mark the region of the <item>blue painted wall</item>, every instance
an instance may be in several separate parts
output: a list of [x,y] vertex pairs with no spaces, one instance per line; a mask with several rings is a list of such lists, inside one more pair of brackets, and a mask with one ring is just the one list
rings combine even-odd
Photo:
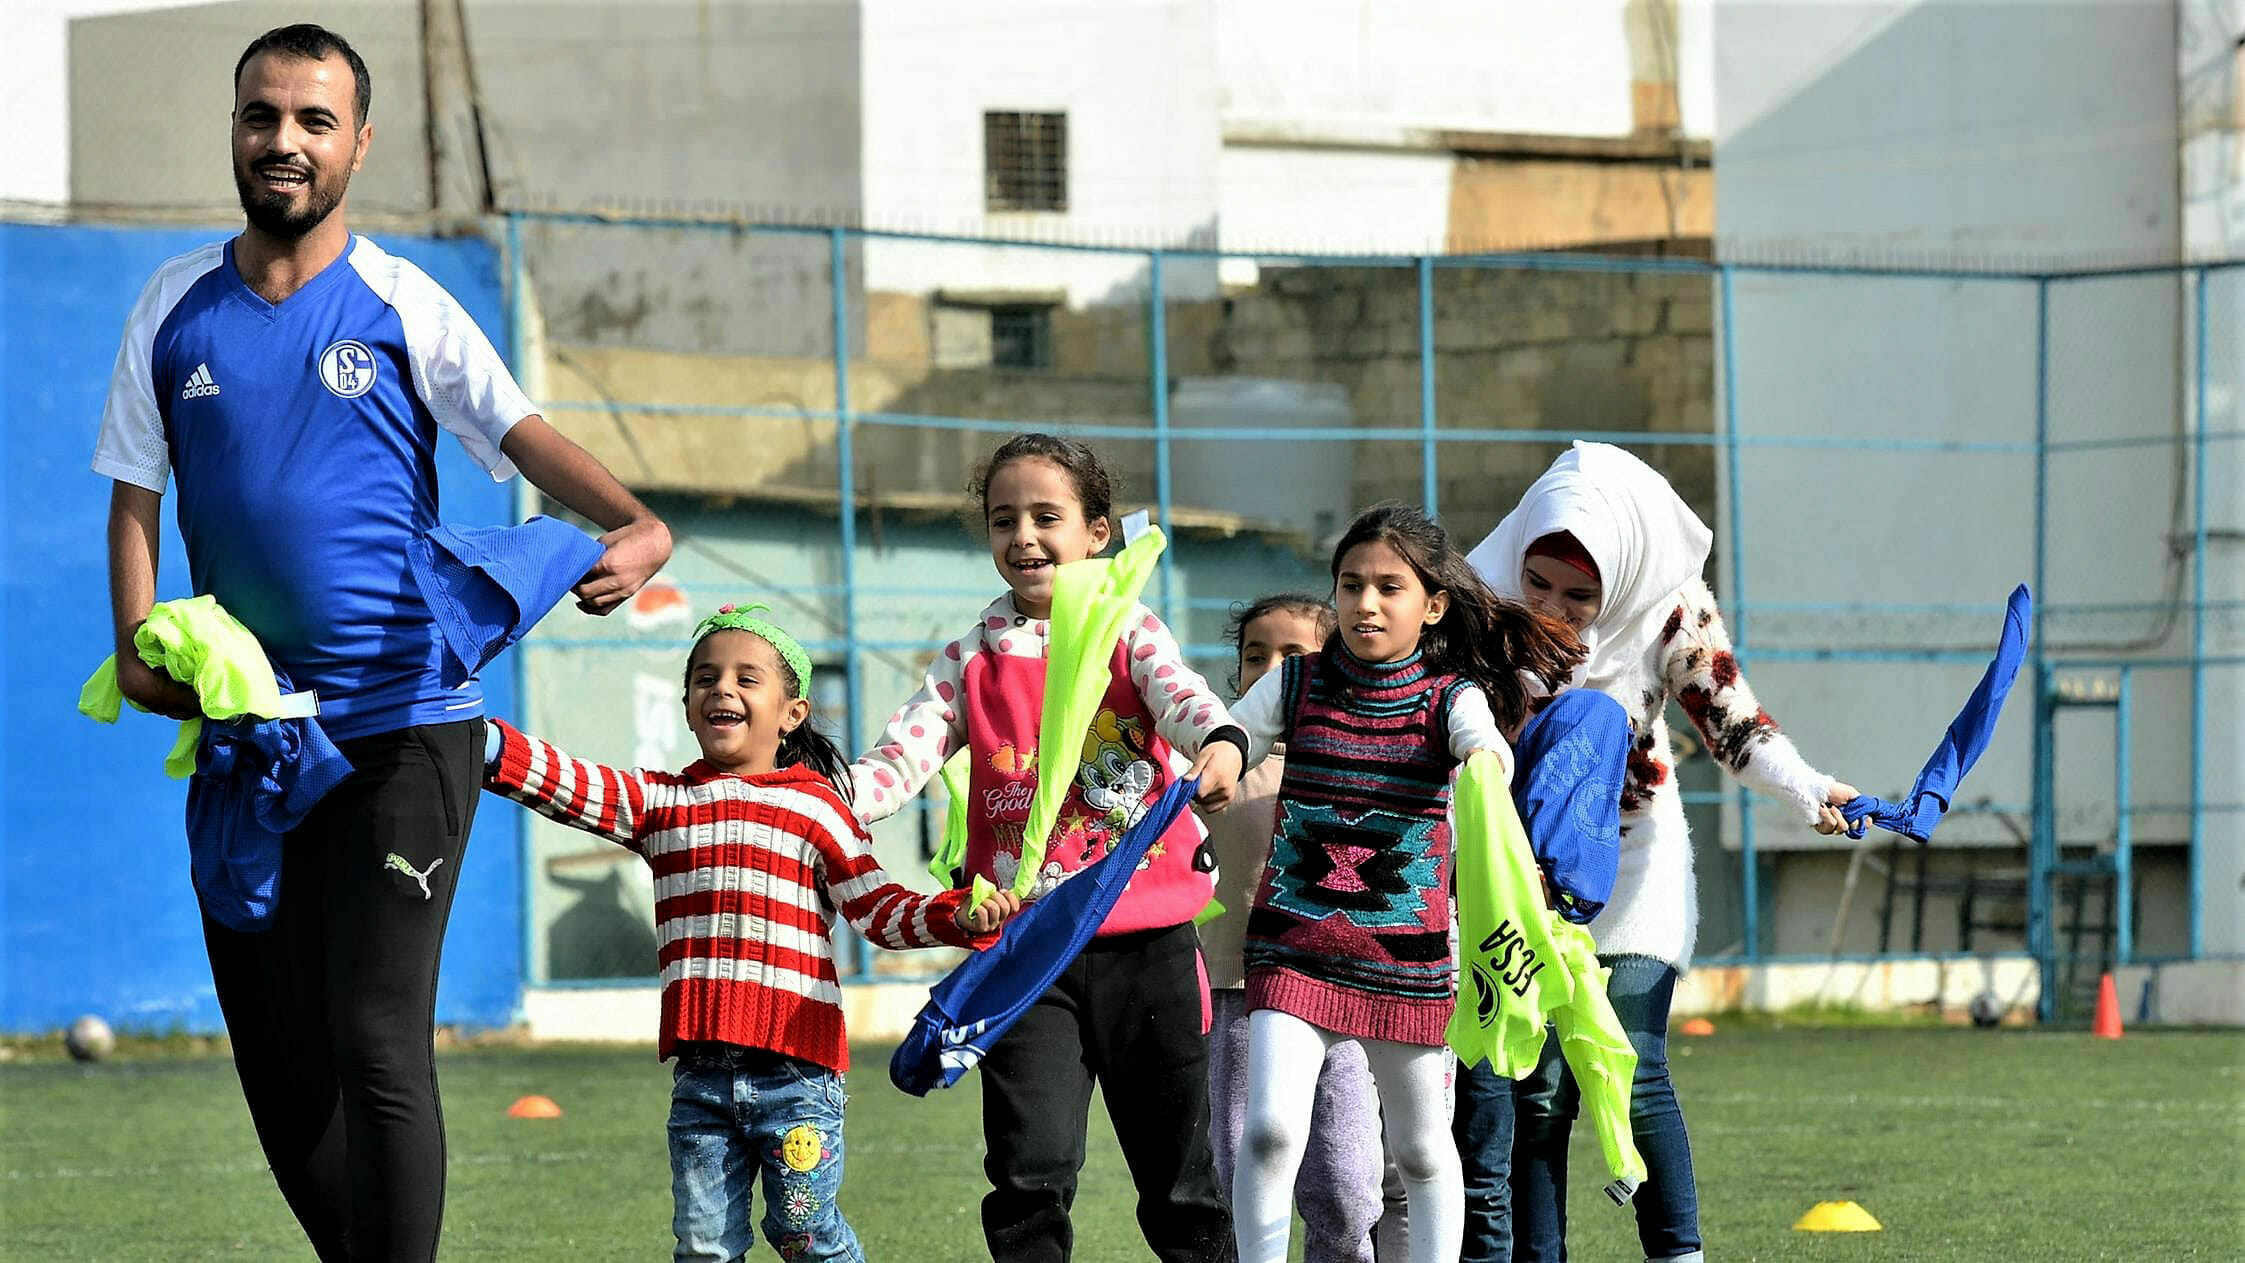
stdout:
[[[123,1030],[221,1030],[188,874],[183,828],[184,782],[168,781],[159,768],[175,726],[131,711],[115,728],[93,724],[74,711],[80,685],[110,647],[105,530],[110,484],[88,468],[123,323],[147,278],[164,260],[224,234],[211,230],[144,230],[0,224],[0,631],[0,1032],[35,1032],[60,1027],[80,1013],[99,1013]],[[472,837],[447,940],[439,996],[439,1021],[474,1025],[505,1023],[518,1007],[521,975],[520,816],[485,805]],[[383,246],[421,266],[457,298],[500,347],[509,346],[498,258],[487,242],[384,237]],[[511,488],[494,484],[446,437],[439,446],[440,497],[446,519],[460,524],[511,521]],[[182,546],[168,514],[158,598],[188,596]],[[493,709],[506,714],[517,701],[513,663],[504,658],[483,681]]]

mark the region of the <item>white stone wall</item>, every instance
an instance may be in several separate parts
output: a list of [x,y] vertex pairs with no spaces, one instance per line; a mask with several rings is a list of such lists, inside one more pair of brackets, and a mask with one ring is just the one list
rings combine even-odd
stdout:
[[[2035,469],[2030,454],[1964,450],[1869,451],[1846,444],[1870,436],[1934,444],[2029,443],[2035,435],[2036,290],[2030,282],[1747,273],[1735,282],[1737,407],[1743,432],[1830,445],[1746,448],[1732,498],[1749,548],[1743,575],[1718,543],[1723,596],[1745,592],[1756,689],[1817,765],[1874,792],[1901,792],[1977,675],[2009,587],[2032,578]],[[2087,5],[1929,3],[1727,3],[1716,6],[1718,247],[1728,257],[1933,262],[2010,269],[2179,258],[2175,7],[2163,0]],[[2188,627],[2157,608],[2175,591],[2171,542],[2190,505],[2177,497],[2176,447],[2148,446],[2051,457],[2046,603],[2050,649],[2060,656],[2160,658],[2188,654]],[[2172,439],[2187,425],[2188,294],[2173,276],[2055,283],[2050,290],[2049,437]],[[2138,805],[2184,802],[2189,754],[2185,675],[2140,670],[2132,764]],[[2113,828],[2111,722],[2085,712],[2059,728],[2060,835],[2069,845],[2109,838]],[[1988,796],[2020,819],[2031,797],[2032,684],[2023,676],[1994,747],[1966,787],[1967,803]],[[1771,661],[1769,648],[1952,649],[1959,662]],[[2212,798],[2236,781],[2236,707],[2215,708]],[[1762,847],[1829,846],[1773,808],[1757,816]],[[1982,815],[1944,826],[1943,842],[2013,845],[2002,821]],[[2179,810],[2137,816],[2138,845],[2178,844],[2189,826]],[[2209,884],[2208,900],[2238,901],[2236,863]],[[1782,608],[1784,603],[1852,604],[1825,613]],[[2233,853],[2241,823],[2216,816]],[[2179,897],[2144,913],[2175,919]]]

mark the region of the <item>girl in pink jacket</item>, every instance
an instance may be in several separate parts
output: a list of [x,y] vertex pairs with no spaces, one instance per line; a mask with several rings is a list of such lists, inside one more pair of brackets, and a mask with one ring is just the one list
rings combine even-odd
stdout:
[[[1232,1259],[1231,1220],[1214,1174],[1209,1137],[1207,1067],[1208,994],[1192,920],[1210,899],[1212,884],[1200,826],[1187,814],[1156,842],[1090,946],[982,1061],[986,1171],[993,1187],[981,1209],[987,1243],[995,1259],[1064,1259],[1073,1247],[1069,1212],[1084,1151],[1091,1092],[1097,1082],[1139,1191],[1138,1221],[1155,1257],[1172,1262]],[[1027,433],[1004,443],[977,480],[976,492],[994,564],[1009,588],[984,611],[976,626],[937,655],[920,690],[891,718],[876,748],[852,767],[855,807],[869,823],[893,813],[916,794],[960,745],[971,752],[965,873],[1010,889],[1021,871],[1025,817],[1036,781],[1054,572],[1060,565],[1098,555],[1110,540],[1111,482],[1095,454],[1080,441]],[[1140,607],[1113,649],[1110,686],[1083,745],[1081,765],[1027,894],[1034,900],[1095,861],[1177,775],[1172,757],[1191,758],[1203,808],[1222,808],[1238,779],[1246,743],[1215,690],[1185,663],[1175,638],[1156,616]]]

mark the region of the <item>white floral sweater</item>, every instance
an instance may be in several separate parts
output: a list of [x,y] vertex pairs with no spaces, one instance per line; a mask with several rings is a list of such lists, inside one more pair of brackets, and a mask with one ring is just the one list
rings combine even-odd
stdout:
[[1752,694],[1733,654],[1727,631],[1707,585],[1695,579],[1676,591],[1673,613],[1639,666],[1610,690],[1629,712],[1635,736],[1622,796],[1621,851],[1613,896],[1590,926],[1601,955],[1645,954],[1687,971],[1695,947],[1698,913],[1691,841],[1674,772],[1675,758],[1663,711],[1672,697],[1680,704],[1721,766],[1754,790],[1795,804],[1812,824],[1834,780],[1810,767]]

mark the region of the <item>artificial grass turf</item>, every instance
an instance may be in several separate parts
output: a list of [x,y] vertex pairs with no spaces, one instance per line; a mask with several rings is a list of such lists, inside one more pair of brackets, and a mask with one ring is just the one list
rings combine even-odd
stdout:
[[[2136,1030],[2118,1043],[2038,1030],[1727,1028],[1714,1038],[1673,1040],[1672,1064],[1692,1137],[1709,1252],[1725,1259],[2236,1259],[2245,1239],[2245,1034]],[[117,1059],[82,1067],[33,1048],[0,1069],[0,1256],[44,1259],[310,1258],[259,1156],[229,1060],[208,1053],[138,1050],[130,1043]],[[667,1258],[671,1204],[662,1128],[670,1076],[647,1048],[473,1048],[440,1057],[451,1160],[443,1256],[537,1259]],[[885,1081],[886,1048],[858,1048],[848,1119],[844,1208],[873,1260],[980,1260],[981,1139],[975,1083],[916,1101]],[[1076,1217],[1079,1260],[1090,1263],[1147,1259],[1134,1219],[1134,1194],[1104,1116],[1096,1107]],[[1631,1216],[1603,1200],[1596,1149],[1578,1129],[1570,1204],[1570,1253],[1583,1260],[1639,1258]],[[1797,1234],[1789,1225],[1815,1201],[1854,1199],[1885,1224],[1879,1234]],[[558,1120],[512,1120],[505,1107],[529,1092],[553,1097],[565,1110]]]

